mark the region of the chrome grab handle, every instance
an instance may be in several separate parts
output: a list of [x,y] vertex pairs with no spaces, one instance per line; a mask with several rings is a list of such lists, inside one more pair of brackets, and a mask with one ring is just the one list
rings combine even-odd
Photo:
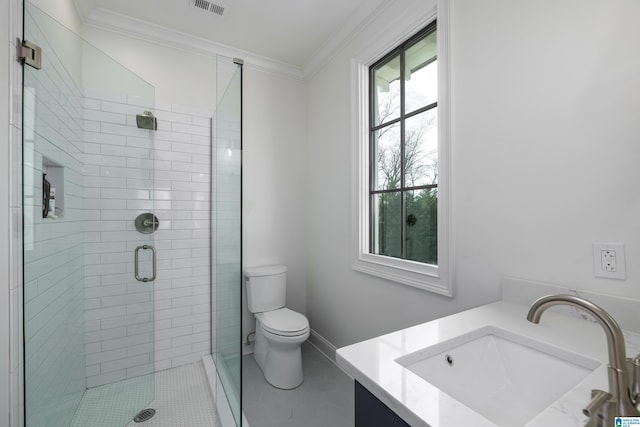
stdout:
[[[136,247],[134,255],[134,264],[135,276],[136,280],[143,282],[150,282],[155,280],[156,276],[156,251],[154,247],[150,245],[142,245],[137,247]],[[152,277],[148,278],[139,276],[139,250],[152,250]]]

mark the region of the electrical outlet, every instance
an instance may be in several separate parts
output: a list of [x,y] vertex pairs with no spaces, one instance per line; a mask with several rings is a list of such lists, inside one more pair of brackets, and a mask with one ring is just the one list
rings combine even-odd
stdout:
[[599,277],[626,280],[626,274],[624,250],[624,244],[613,244],[593,243],[594,276]]
[[601,256],[601,267],[604,271],[613,273],[617,272],[617,263],[616,258],[617,258],[615,250],[604,250],[600,252]]

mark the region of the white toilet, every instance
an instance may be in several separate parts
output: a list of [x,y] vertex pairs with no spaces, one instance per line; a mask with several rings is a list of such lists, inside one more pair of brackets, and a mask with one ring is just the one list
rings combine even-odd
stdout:
[[291,389],[300,385],[303,381],[301,349],[301,344],[310,336],[310,329],[308,319],[303,315],[285,307],[286,293],[286,279],[287,267],[282,265],[253,267],[244,269],[246,284],[249,311],[255,314],[256,321],[256,335],[254,357],[266,380],[273,386],[283,389]]

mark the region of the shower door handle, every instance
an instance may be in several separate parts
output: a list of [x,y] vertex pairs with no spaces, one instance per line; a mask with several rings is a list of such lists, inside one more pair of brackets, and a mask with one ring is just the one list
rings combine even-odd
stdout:
[[[156,276],[156,251],[154,247],[150,245],[142,245],[137,247],[136,246],[134,257],[134,264],[135,276],[136,280],[143,282],[150,282],[155,280]],[[139,250],[152,250],[152,277],[148,278],[139,276]]]

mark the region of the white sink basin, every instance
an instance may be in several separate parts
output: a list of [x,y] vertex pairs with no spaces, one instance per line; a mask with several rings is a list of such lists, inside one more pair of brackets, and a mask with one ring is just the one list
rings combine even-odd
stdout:
[[494,327],[485,327],[396,359],[397,362],[452,397],[500,426],[524,425],[572,388],[599,366],[600,362]]

